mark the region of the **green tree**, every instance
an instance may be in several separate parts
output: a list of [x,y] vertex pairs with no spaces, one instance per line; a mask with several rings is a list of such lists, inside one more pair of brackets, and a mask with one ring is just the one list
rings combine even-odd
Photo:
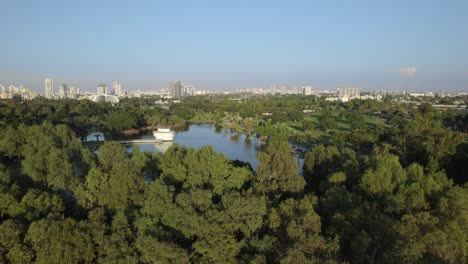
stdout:
[[140,117],[135,111],[125,111],[121,110],[123,111],[118,111],[111,114],[107,120],[106,122],[106,126],[109,130],[114,131],[120,131],[132,128],[136,128],[141,122]]
[[4,220],[0,225],[0,261],[7,263],[32,263],[33,253],[29,247],[24,243],[22,237],[25,232],[24,227],[12,220]]
[[300,194],[303,191],[305,184],[304,178],[298,175],[298,169],[296,161],[291,155],[291,148],[288,142],[280,140],[276,138],[270,138],[264,151],[258,154],[259,164],[257,171],[256,187],[260,192],[270,194],[274,196],[278,199],[284,195]]
[[432,171],[436,171],[449,161],[451,155],[455,154],[457,146],[463,141],[463,136],[460,134],[443,127],[440,117],[436,112],[429,110],[424,107],[420,112],[415,113],[413,119],[405,121],[402,126],[396,122],[398,119],[392,121],[391,123],[394,127],[391,132],[391,142],[395,145],[396,149],[404,164],[408,165],[414,162],[417,162]]
[[280,242],[278,250],[283,251],[282,256],[281,263],[321,263],[325,262],[330,263],[337,263],[337,254],[339,246],[336,241],[328,241],[321,236],[321,225],[320,216],[316,213],[314,208],[317,204],[317,198],[313,196],[307,196],[302,199],[298,200],[289,199],[285,200],[279,205],[278,212],[280,223],[277,232],[280,232],[277,236]]
[[360,112],[356,110],[352,111],[349,111],[345,113],[345,116],[348,121],[350,124],[351,129],[355,130],[364,128],[365,124],[365,122],[364,115]]
[[139,204],[141,201],[145,183],[144,182],[145,178],[142,172],[148,159],[144,154],[135,149],[130,159],[125,149],[117,143],[106,143],[100,147],[98,151],[99,167],[92,168],[86,177],[86,181],[77,188],[77,196],[81,205],[92,208],[98,205],[116,209],[125,209],[132,205]]
[[[341,171],[348,175],[356,175],[359,171],[359,165],[357,161],[355,152],[347,148],[340,151],[334,146],[317,145],[307,152],[304,158],[303,173],[304,178],[307,183],[307,191],[323,192],[325,187],[329,185],[327,183],[329,178],[335,173]],[[349,180],[353,180],[352,176]]]
[[95,258],[94,248],[90,236],[87,232],[84,224],[75,221],[69,218],[63,220],[45,219],[31,223],[24,240],[31,244],[35,257],[35,263],[91,263]]
[[246,118],[242,120],[242,125],[246,134],[249,135],[254,131],[255,127],[255,120],[252,118]]
[[294,121],[299,121],[304,119],[304,114],[302,110],[298,109],[295,109],[291,111],[287,114],[289,120]]
[[58,189],[73,189],[83,179],[92,163],[92,157],[90,152],[82,147],[71,129],[64,125],[53,126],[49,123],[45,123],[40,126],[34,126],[27,128],[20,128],[19,134],[23,136],[22,145],[20,149],[22,158],[21,163],[23,172],[36,182],[40,184],[46,184]]
[[[207,146],[196,150],[175,145],[163,154],[159,155],[159,167],[162,173],[149,186],[146,197],[141,210],[142,221],[138,223],[139,236],[137,244],[148,262],[158,256],[169,262],[185,261],[188,253],[192,252],[192,259],[197,262],[236,263],[244,243],[257,235],[263,223],[263,218],[266,213],[266,202],[264,198],[256,196],[248,187],[252,177],[252,172],[245,167],[235,167],[224,155],[214,152],[212,148]],[[157,247],[157,251],[148,252],[147,246],[143,245],[144,241],[149,241]],[[175,249],[174,253],[180,252],[179,256],[162,252],[166,248]],[[156,227],[160,223],[165,229]],[[182,253],[182,249],[186,250],[186,254]]]
[[333,113],[331,110],[324,108],[326,109],[323,109],[318,118],[319,124],[320,122],[320,126],[324,131],[328,132],[331,130],[336,128],[337,127],[337,123],[333,115]]

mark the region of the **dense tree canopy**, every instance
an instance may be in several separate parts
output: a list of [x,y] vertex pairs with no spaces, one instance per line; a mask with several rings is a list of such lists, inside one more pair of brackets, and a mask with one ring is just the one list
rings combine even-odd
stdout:
[[[415,108],[358,100],[347,103],[316,101],[310,97],[250,98],[246,101],[204,97],[186,99],[165,109],[158,107],[152,98],[125,99],[118,105],[71,100],[0,101],[0,263],[400,263],[466,263],[468,259],[468,223],[467,142],[461,132],[466,124],[463,114],[449,112],[443,113],[425,104]],[[164,153],[142,152],[137,148],[130,150],[112,141],[106,142],[92,152],[77,139],[87,126],[97,125],[115,133],[125,129],[151,125],[176,125],[186,122],[214,122],[233,131],[263,138],[266,144],[258,157],[259,165],[256,171],[243,162],[234,161],[206,146],[196,149],[174,145]],[[298,145],[307,146],[302,171],[290,145]]]

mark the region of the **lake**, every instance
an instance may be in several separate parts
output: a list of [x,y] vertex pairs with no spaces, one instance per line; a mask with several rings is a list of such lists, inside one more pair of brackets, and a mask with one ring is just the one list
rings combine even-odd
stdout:
[[[218,152],[223,153],[232,160],[237,159],[251,164],[252,168],[256,170],[258,166],[258,161],[256,157],[257,153],[262,151],[263,142],[255,137],[247,137],[246,135],[242,134],[231,133],[230,129],[217,128],[213,125],[205,124],[192,124],[187,131],[182,131],[176,132],[173,142],[169,142],[150,144],[138,144],[141,151],[150,151],[154,153],[160,152],[164,153],[171,145],[175,143],[183,146],[196,148],[197,149],[205,145],[210,145]],[[154,138],[151,131],[130,137],[133,139],[152,139]],[[95,140],[95,135],[101,135],[100,140],[102,140],[103,135],[98,132],[94,132],[88,136],[88,140]],[[299,172],[301,172],[303,162],[303,158],[296,158],[298,162]]]

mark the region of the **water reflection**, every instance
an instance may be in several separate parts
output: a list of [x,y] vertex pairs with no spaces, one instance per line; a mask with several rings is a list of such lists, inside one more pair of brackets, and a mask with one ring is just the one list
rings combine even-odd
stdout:
[[211,145],[213,149],[224,154],[233,160],[238,159],[238,160],[250,163],[255,170],[258,166],[258,162],[256,158],[256,154],[262,147],[262,142],[259,140],[252,140],[250,146],[245,144],[246,136],[242,134],[235,133],[231,133],[230,129],[226,129],[205,125],[191,125],[189,131],[177,133],[174,138],[174,142],[181,145],[190,147],[199,148],[205,145]]
[[251,150],[253,147],[253,143],[250,137],[246,137],[244,141],[244,149],[247,151],[251,151]]
[[173,142],[163,142],[161,143],[155,143],[154,146],[155,150],[157,150],[157,152],[165,153],[173,144]]
[[90,141],[101,141],[99,142],[105,141],[105,137],[103,133],[101,132],[96,131],[89,134],[85,137],[85,141],[89,142]]
[[234,143],[238,143],[237,144],[239,143],[240,135],[238,134],[234,134],[233,136],[231,132],[230,140]]
[[[263,142],[255,137],[248,137],[244,134],[240,134],[236,132],[232,133],[229,129],[225,129],[210,125],[190,125],[187,130],[181,129],[176,132],[173,142],[138,144],[140,151],[150,151],[154,153],[160,152],[164,153],[175,143],[180,145],[197,149],[205,145],[211,145],[215,151],[223,153],[232,160],[237,160],[250,163],[253,169],[256,170],[258,166],[257,153],[262,152],[263,150]],[[152,131],[147,131],[147,132],[130,137],[133,139],[153,139]],[[293,157],[297,160],[300,172],[304,161],[303,158]],[[89,141],[99,132],[95,132],[88,135]],[[133,147],[132,145],[126,145],[129,149],[129,151],[132,151]],[[101,132],[100,135],[100,140],[102,140],[104,136]]]

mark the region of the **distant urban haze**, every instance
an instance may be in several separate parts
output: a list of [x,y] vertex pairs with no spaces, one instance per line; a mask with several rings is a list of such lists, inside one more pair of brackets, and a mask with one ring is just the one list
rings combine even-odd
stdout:
[[313,89],[334,90],[338,87],[359,87],[363,90],[398,89],[412,91],[468,91],[468,1],[222,1],[19,1],[3,1],[0,5],[2,12],[0,51],[0,85],[23,85],[32,90],[44,92],[44,80],[50,77],[56,84],[65,83],[85,91],[95,91],[98,83],[103,82],[111,86],[116,79],[122,84],[122,89],[154,90],[168,87],[171,80],[183,80],[200,89],[223,90],[258,87],[311,85]]

